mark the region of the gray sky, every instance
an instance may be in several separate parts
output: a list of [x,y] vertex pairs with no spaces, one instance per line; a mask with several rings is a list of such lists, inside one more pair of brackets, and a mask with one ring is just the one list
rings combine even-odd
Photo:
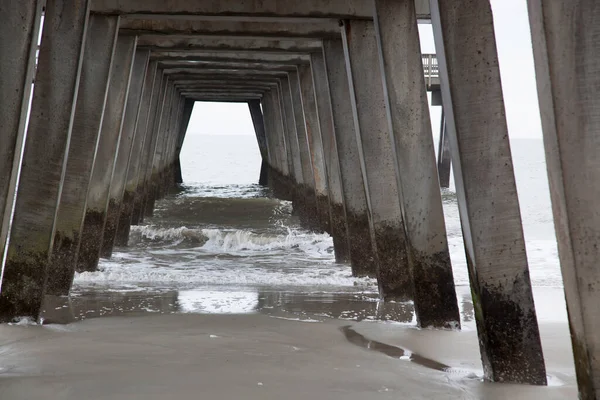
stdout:
[[[541,139],[541,129],[537,98],[528,18],[525,0],[491,0],[494,14],[495,27],[508,125],[511,138],[535,137]],[[224,134],[229,135],[254,134],[249,112],[246,104],[198,103],[194,108],[188,131],[191,134]],[[422,53],[435,53],[435,49],[430,25],[419,25]],[[439,129],[440,107],[431,107],[432,128],[436,137]]]

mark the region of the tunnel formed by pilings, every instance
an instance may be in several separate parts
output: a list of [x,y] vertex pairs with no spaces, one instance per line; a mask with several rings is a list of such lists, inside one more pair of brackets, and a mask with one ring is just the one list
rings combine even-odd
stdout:
[[[0,5],[1,76],[0,139],[0,190],[2,269],[0,299],[0,322],[20,316],[38,317],[51,305],[67,301],[75,271],[95,271],[100,257],[110,257],[114,245],[126,246],[130,227],[153,215],[154,204],[182,181],[179,155],[195,101],[247,102],[262,159],[259,182],[271,188],[275,196],[291,202],[304,227],[332,235],[337,262],[349,264],[353,275],[375,277],[383,300],[413,301],[419,327],[460,329],[460,320],[449,254],[440,188],[449,186],[451,158],[454,175],[485,378],[497,382],[546,384],[546,375],[532,292],[508,137],[491,10],[488,1],[456,0],[339,0],[282,1],[184,0],[4,0]],[[600,348],[596,324],[600,216],[593,206],[600,192],[598,122],[586,116],[597,114],[598,58],[598,9],[589,2],[528,0],[551,191],[580,393],[584,399],[597,399],[600,392]],[[437,162],[435,156],[426,91],[432,91],[432,104],[444,106]],[[432,23],[437,55],[421,55],[417,23]],[[593,63],[597,69],[579,69],[579,63]]]

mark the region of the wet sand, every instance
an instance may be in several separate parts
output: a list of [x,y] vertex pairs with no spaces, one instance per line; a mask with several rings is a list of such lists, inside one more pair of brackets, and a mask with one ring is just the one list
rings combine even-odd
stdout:
[[[0,399],[200,399],[307,399],[399,399],[573,399],[577,396],[568,331],[561,309],[564,305],[561,289],[536,289],[536,297],[550,386],[542,387],[485,383],[481,381],[482,372],[474,324],[463,301],[463,331],[418,330],[409,322],[382,322],[365,311],[361,314],[355,311],[373,302],[367,299],[338,303],[339,309],[345,308],[349,312],[337,317],[323,313],[323,305],[312,311],[308,305],[336,303],[306,299],[292,303],[280,295],[277,301],[264,303],[246,314],[209,314],[153,310],[148,302],[119,316],[87,319],[66,325],[0,325]],[[106,303],[99,302],[96,309],[109,309]]]

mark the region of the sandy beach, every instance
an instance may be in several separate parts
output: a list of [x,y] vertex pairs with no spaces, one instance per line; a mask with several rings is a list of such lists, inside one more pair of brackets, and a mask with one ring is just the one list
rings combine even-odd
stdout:
[[222,399],[366,399],[572,399],[577,397],[567,324],[556,321],[564,316],[542,311],[561,309],[561,289],[536,290],[536,302],[553,302],[555,307],[541,307],[539,317],[549,379],[549,387],[484,383],[481,379],[482,374],[474,322],[465,318],[461,332],[417,329],[410,323],[355,321],[322,317],[301,311],[285,312],[271,308],[248,314],[205,314],[148,312],[134,316],[92,318],[66,325],[0,325],[0,399],[7,399]]

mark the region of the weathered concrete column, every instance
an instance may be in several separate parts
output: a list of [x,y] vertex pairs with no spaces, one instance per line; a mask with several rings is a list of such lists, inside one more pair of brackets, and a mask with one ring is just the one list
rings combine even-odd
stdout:
[[321,135],[320,121],[316,101],[316,97],[312,74],[311,66],[302,64],[297,66],[299,80],[300,84],[302,105],[304,110],[305,122],[308,144],[310,152],[315,184],[315,192],[317,200],[320,226],[324,231],[330,232],[330,225],[329,204],[327,180],[327,173],[324,159]]
[[266,186],[268,183],[268,166],[269,158],[265,127],[260,100],[248,100],[248,106],[254,128],[261,157],[261,168],[259,180],[259,184]]
[[[193,105],[193,100],[191,103],[187,120],[184,121],[186,108],[186,100],[179,92],[178,99],[177,112],[174,121],[172,136],[172,140],[169,163],[169,171],[166,177],[166,185],[169,190],[173,190],[180,183],[182,183],[182,176],[179,155],[187,127],[191,113]],[[182,124],[186,126],[182,132]]]
[[289,78],[278,79],[281,89],[280,93],[282,101],[282,106],[286,116],[286,144],[288,148],[288,155],[291,159],[290,171],[290,175],[293,176],[295,186],[294,191],[294,202],[297,195],[297,186],[304,183],[300,154],[298,143],[297,129],[290,89]]
[[301,93],[299,76],[297,71],[288,72],[294,116],[296,124],[296,128],[304,185],[299,187],[299,198],[302,198],[302,203],[297,205],[300,205],[299,216],[302,224],[311,229],[320,229],[318,208],[315,187],[315,180],[308,141],[307,131]]
[[25,129],[33,79],[35,75],[35,67],[37,44],[41,22],[41,18],[44,1],[40,0],[28,2],[17,0],[9,0],[0,4],[0,13],[5,18],[0,26],[0,39],[2,52],[0,56],[0,90],[2,97],[2,104],[0,111],[0,261],[4,256],[4,250],[8,234],[16,190],[18,172],[21,159],[21,151],[25,137]]
[[441,188],[449,188],[450,184],[451,160],[451,154],[449,141],[447,132],[446,131],[446,122],[444,112],[442,107],[442,114],[441,118],[439,140],[437,164],[438,174]]
[[600,271],[598,271],[600,226],[597,203],[600,196],[600,145],[598,112],[600,105],[598,94],[600,79],[598,72],[600,49],[598,18],[600,18],[597,3],[587,1],[564,1],[547,2],[528,0],[528,6],[543,134],[553,213],[565,294],[580,400],[600,399],[600,338],[598,334],[600,323],[598,312]]
[[546,384],[546,376],[532,293],[509,143],[490,3],[467,0],[432,0],[431,6],[434,35],[439,66],[443,101],[452,154],[452,162],[474,305],[485,378],[492,381]]
[[287,162],[284,155],[285,149],[280,140],[280,138],[283,134],[282,130],[283,128],[278,117],[278,108],[277,97],[275,93],[276,88],[266,92],[262,100],[262,106],[264,122],[269,159],[269,165],[268,180],[269,186],[277,197],[284,198],[286,190],[285,186],[283,182],[284,178],[284,166]]
[[394,147],[392,151],[401,202],[401,210],[408,238],[407,245],[409,261],[414,282],[414,303],[418,326],[460,328],[460,318],[449,252],[429,114],[429,109],[424,79],[414,0],[374,0],[376,13],[374,17],[385,96],[389,130]]
[[341,185],[345,208],[346,219],[348,228],[349,252],[353,275],[358,276],[376,276],[376,262],[369,228],[366,193],[362,174],[352,108],[342,40],[338,39],[328,39],[323,41],[323,52],[329,85],[334,129],[336,150],[339,158]]
[[270,91],[272,98],[272,103],[274,110],[276,139],[277,147],[279,150],[281,174],[280,181],[280,185],[282,189],[282,199],[287,200],[292,200],[290,186],[290,171],[291,163],[289,159],[290,155],[286,138],[287,134],[286,129],[285,117],[281,99],[280,88],[278,87]]
[[64,174],[66,157],[72,129],[72,118],[77,100],[77,90],[86,32],[86,23],[89,12],[89,3],[85,1],[66,1],[57,0],[46,3],[44,26],[39,56],[40,68],[37,72],[28,130],[25,145],[19,185],[6,261],[3,271],[0,295],[0,321],[8,321],[18,316],[38,317],[47,279],[47,267],[53,243],[55,214],[60,198],[61,182]]
[[175,168],[175,183],[179,184],[183,183],[183,179],[181,170],[180,157],[180,153],[182,148],[189,123],[192,114],[195,101],[191,99],[184,99],[183,112],[181,122],[178,129],[179,129],[177,145],[176,152],[176,158],[174,162]]
[[329,203],[330,233],[333,239],[336,258],[337,262],[350,262],[350,254],[345,207],[341,182],[339,161],[335,137],[335,131],[332,114],[330,91],[323,52],[311,54],[311,64],[321,133],[322,146],[327,182]]
[[110,185],[113,175],[121,138],[123,119],[131,74],[136,43],[137,39],[133,36],[118,36],[113,61],[105,110],[102,122],[100,137],[91,179],[87,196],[87,204],[76,268],[79,272],[96,270],[98,265],[109,198]]
[[156,180],[159,156],[164,137],[163,132],[165,120],[165,115],[169,99],[168,95],[171,87],[168,77],[164,76],[162,81],[153,125],[154,135],[155,135],[149,155],[145,180],[144,203],[143,210],[144,216],[153,217],[157,186]]
[[134,200],[134,205],[132,217],[132,224],[136,225],[143,222],[144,216],[144,210],[146,202],[146,194],[148,187],[148,181],[151,171],[151,164],[157,139],[157,130],[155,129],[157,117],[157,113],[163,97],[163,91],[166,80],[161,69],[157,68],[152,89],[152,96],[150,104],[150,110],[146,127],[148,138],[145,142],[143,147],[140,167],[137,182],[136,194]]
[[144,150],[148,141],[151,141],[150,129],[148,129],[148,123],[155,79],[158,61],[150,61],[144,79],[142,97],[139,107],[138,116],[135,128],[135,135],[136,139],[132,151],[132,156],[128,168],[127,177],[115,240],[115,246],[127,246],[136,200],[139,177],[143,162],[144,155]]
[[158,146],[153,164],[153,171],[155,188],[154,195],[156,200],[162,199],[164,195],[164,185],[165,166],[169,151],[170,138],[170,134],[172,127],[172,120],[176,101],[178,96],[175,87],[171,84],[168,89],[167,98],[167,102],[163,111],[163,119],[161,123],[161,141]]
[[108,90],[109,80],[119,25],[119,17],[115,16],[91,15],[89,20],[81,74],[78,90],[78,99],[73,120],[73,132],[70,143],[65,176],[55,224],[54,244],[49,269],[46,295],[68,296],[74,275],[86,207],[86,199],[100,136],[100,131]]
[[291,149],[288,140],[290,124],[288,123],[288,119],[292,121],[286,112],[283,97],[283,90],[280,82],[277,83],[276,99],[278,102],[277,104],[282,123],[282,136],[279,140],[285,145],[285,155],[284,153],[286,164],[287,176],[284,177],[288,192],[289,200],[293,199],[292,192],[292,188],[294,180],[294,167]]
[[345,22],[342,31],[342,36],[350,89],[350,97],[354,114],[355,130],[357,134],[358,151],[367,197],[367,206],[377,265],[377,276],[380,294],[385,300],[408,300],[413,298],[413,287],[407,249],[407,238],[400,207],[399,188],[397,183],[393,144],[387,119],[382,77],[378,62],[378,51],[373,22],[354,20]]
[[134,142],[141,142],[141,138],[136,135],[137,131],[136,127],[142,102],[143,86],[150,55],[150,50],[142,49],[135,52],[132,72],[128,89],[125,112],[123,117],[121,138],[109,191],[109,199],[103,233],[103,240],[100,255],[107,258],[111,257],[118,225],[121,208],[123,204],[124,195],[130,163],[133,156]]
[[173,172],[173,162],[177,139],[178,126],[181,114],[181,97],[178,90],[174,88],[173,96],[169,116],[166,127],[165,150],[162,156],[161,165],[160,181],[157,195],[159,199],[163,199],[172,188],[174,183]]

